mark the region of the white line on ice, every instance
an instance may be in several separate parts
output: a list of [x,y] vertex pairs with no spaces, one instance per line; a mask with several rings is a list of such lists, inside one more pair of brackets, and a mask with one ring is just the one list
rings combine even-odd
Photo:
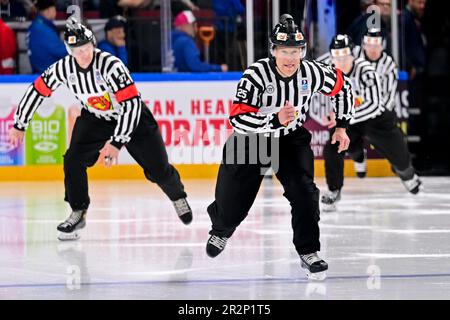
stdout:
[[400,254],[380,253],[356,253],[358,256],[376,258],[386,259],[407,258],[450,258],[450,254]]
[[420,234],[439,233],[450,233],[450,229],[377,229],[374,231],[379,232],[391,233],[406,234]]

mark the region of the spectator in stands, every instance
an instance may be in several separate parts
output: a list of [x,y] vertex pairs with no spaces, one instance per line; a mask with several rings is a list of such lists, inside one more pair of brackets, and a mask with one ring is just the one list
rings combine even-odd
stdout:
[[7,21],[9,20],[26,19],[32,12],[33,14],[35,9],[31,0],[12,0],[14,1],[6,0],[0,0],[0,17]]
[[200,60],[200,53],[197,47],[194,39],[196,35],[197,31],[196,19],[191,11],[186,10],[178,14],[175,18],[174,22],[175,30],[172,31],[172,48],[174,53],[176,70],[180,72],[193,72],[228,71],[228,67],[226,64],[218,65],[205,63]]
[[119,0],[118,3],[119,6],[123,8],[132,8],[147,9],[151,7],[153,2],[153,0]]
[[425,96],[424,92],[425,82],[426,56],[426,47],[425,36],[422,29],[422,18],[425,10],[426,0],[408,0],[407,5],[401,16],[404,24],[404,33],[401,58],[402,62],[402,66],[408,73],[408,83],[407,81],[409,107],[419,109],[421,117],[410,117],[408,131],[413,135],[418,135],[422,137],[427,136],[427,125],[424,125],[424,117],[429,111],[425,106]]
[[14,31],[10,27],[4,23],[0,17],[0,37],[1,41],[0,42],[0,74],[13,74],[15,69],[15,62],[17,47],[16,39]]
[[365,14],[367,10],[368,7],[372,5],[374,5],[374,0],[360,0],[360,8],[361,14]]
[[[214,11],[216,16],[215,21],[216,36],[214,41],[218,49],[215,53],[215,61],[231,63],[233,69],[236,67],[234,63],[236,60],[236,55],[238,54],[236,33],[237,31],[237,22],[243,27],[243,16],[245,13],[245,9],[240,0],[213,0],[212,2]],[[264,39],[266,39],[268,35],[264,34]],[[230,51],[226,51],[227,47]]]
[[[373,12],[366,13],[364,12],[356,18],[347,30],[346,34],[348,34],[353,40],[356,45],[361,45],[362,38],[367,32],[368,28],[374,28],[372,27],[380,28],[384,39],[386,39],[386,46],[385,51],[389,54],[391,54],[391,24],[390,20],[391,16],[391,0],[375,0],[374,5],[378,6],[380,10],[380,20],[381,26],[367,26],[368,18],[371,17],[370,21],[374,21],[372,16]],[[365,6],[365,4],[361,2],[361,7]],[[361,1],[366,2],[365,0]]]
[[106,19],[119,15],[123,15],[124,14],[124,10],[119,4],[119,0],[100,0],[99,5],[100,17]]
[[418,74],[422,74],[424,71],[426,63],[426,57],[425,36],[422,29],[422,18],[425,10],[426,0],[408,0],[407,6],[402,12],[402,18],[405,30],[404,34],[405,40],[404,38],[405,54],[405,67],[409,74],[410,79],[414,79]]
[[55,0],[37,0],[36,6],[38,10],[38,15],[29,28],[29,47],[30,61],[33,73],[43,73],[50,65],[66,56],[68,52],[67,51],[63,41],[60,38],[55,25],[53,21],[56,17],[56,4]]
[[115,16],[108,21],[105,25],[105,39],[98,44],[98,49],[108,52],[117,57],[128,67],[128,55],[126,47],[126,39],[125,41],[126,34],[125,30],[126,24],[126,19],[121,16]]
[[223,18],[227,18],[227,23],[226,25],[223,19],[217,19],[215,23],[217,31],[234,32],[236,28],[236,20],[238,16],[243,16],[245,12],[245,8],[244,7],[239,0],[213,0],[213,8],[217,17]]
[[180,0],[183,2],[192,10],[200,10],[200,8],[194,3],[190,0]]
[[[200,9],[193,1],[189,0],[171,0],[171,3],[172,11],[175,17],[179,12],[186,10],[190,10],[194,11]],[[153,0],[153,9],[159,9],[161,5],[161,0]]]

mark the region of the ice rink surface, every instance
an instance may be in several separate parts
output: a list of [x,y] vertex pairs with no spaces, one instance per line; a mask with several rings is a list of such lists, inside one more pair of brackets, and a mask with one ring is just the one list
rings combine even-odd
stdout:
[[[226,250],[214,260],[206,256],[205,249],[210,223],[205,207],[213,200],[215,180],[192,180],[184,181],[194,213],[194,222],[186,227],[179,221],[171,203],[154,184],[144,181],[94,181],[90,183],[91,203],[86,228],[77,242],[58,242],[56,226],[68,216],[69,208],[63,200],[63,182],[0,183],[0,299],[450,299],[450,178],[423,178],[425,189],[421,195],[414,196],[406,192],[398,178],[346,179],[342,198],[336,213],[321,212],[321,255],[329,264],[328,279],[323,282],[312,282],[307,280],[292,242],[289,205],[277,180],[265,179],[257,199],[248,217],[229,241]],[[320,190],[325,191],[324,179],[317,179]]]

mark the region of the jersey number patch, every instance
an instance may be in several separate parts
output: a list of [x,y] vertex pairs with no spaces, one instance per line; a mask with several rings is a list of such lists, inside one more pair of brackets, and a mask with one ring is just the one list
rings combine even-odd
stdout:
[[237,97],[242,99],[246,99],[247,97],[247,90],[245,89],[239,88],[241,89],[238,89],[237,93]]

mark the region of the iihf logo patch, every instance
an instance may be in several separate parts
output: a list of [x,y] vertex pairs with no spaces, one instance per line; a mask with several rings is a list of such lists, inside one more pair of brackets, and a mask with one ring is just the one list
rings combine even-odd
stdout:
[[275,90],[274,86],[271,84],[269,84],[266,89],[267,93],[269,94],[273,94]]
[[96,70],[95,73],[95,80],[97,84],[101,84],[105,82],[104,81],[101,75],[101,72],[98,70]]
[[301,82],[301,90],[303,91],[307,91],[308,89],[308,83],[307,79],[302,79]]

